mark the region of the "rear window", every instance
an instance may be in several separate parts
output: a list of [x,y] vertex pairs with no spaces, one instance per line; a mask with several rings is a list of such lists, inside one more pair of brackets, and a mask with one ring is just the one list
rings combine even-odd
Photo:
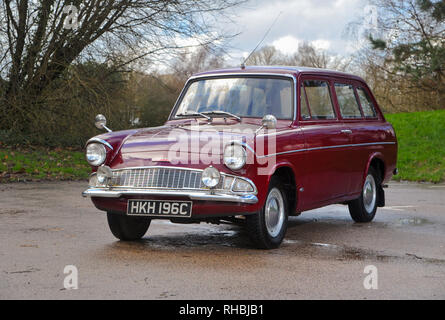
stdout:
[[301,104],[301,109],[302,119],[306,120],[313,119],[315,120],[320,119],[335,119],[336,117],[333,106],[329,88],[329,84],[327,81],[315,80],[304,80],[300,98]]
[[375,118],[377,115],[372,101],[369,95],[364,88],[357,88],[357,92],[359,97],[363,112],[365,117],[370,118]]
[[343,118],[347,119],[362,118],[362,116],[358,102],[355,95],[353,86],[348,84],[335,83],[335,89],[338,103],[340,108],[340,112]]

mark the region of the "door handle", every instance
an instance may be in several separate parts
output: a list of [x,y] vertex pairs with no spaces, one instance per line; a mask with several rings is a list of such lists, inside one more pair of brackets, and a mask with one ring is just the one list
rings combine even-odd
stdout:
[[345,130],[341,130],[341,133],[352,134],[352,130],[346,129]]

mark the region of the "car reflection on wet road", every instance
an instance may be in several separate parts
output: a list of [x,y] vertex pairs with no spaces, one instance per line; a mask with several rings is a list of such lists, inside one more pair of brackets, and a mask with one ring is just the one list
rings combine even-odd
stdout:
[[[86,184],[80,182],[7,184],[0,187],[0,299],[24,298],[35,299],[53,298],[58,299],[98,298],[167,299],[347,299],[429,298],[445,300],[445,185],[420,185],[392,183],[387,191],[387,207],[379,209],[375,221],[369,224],[357,224],[352,221],[345,206],[337,205],[303,213],[300,217],[292,217],[285,241],[279,249],[268,251],[253,249],[242,228],[232,225],[178,225],[163,221],[155,221],[142,241],[131,243],[117,241],[109,232],[104,214],[98,213],[89,200],[79,197]],[[64,268],[68,264],[78,268],[78,290],[64,289]],[[374,265],[378,271],[378,289],[366,290],[363,284],[365,278],[364,267]]]

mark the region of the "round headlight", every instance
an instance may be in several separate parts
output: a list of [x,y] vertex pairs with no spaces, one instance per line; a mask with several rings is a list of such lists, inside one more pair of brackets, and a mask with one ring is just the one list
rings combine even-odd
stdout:
[[99,143],[91,143],[87,145],[86,150],[86,158],[89,164],[93,166],[99,166],[104,163],[104,162],[106,158],[106,151],[105,146]]
[[224,151],[224,164],[229,168],[232,170],[238,170],[242,168],[243,168],[246,163],[247,154],[246,151],[243,146],[236,144],[230,144],[232,145],[227,145]]
[[220,173],[216,168],[212,167],[208,167],[203,171],[202,176],[202,180],[203,184],[207,187],[212,188],[216,187],[219,183],[221,177]]

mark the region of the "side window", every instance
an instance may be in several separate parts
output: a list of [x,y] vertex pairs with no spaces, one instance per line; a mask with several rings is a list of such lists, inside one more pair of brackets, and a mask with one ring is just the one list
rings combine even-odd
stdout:
[[311,118],[311,117],[308,104],[304,86],[303,87],[303,83],[301,86],[300,93],[300,103],[301,117],[303,120],[307,120]]
[[279,114],[281,118],[286,119],[291,119],[293,114],[293,108],[289,106],[293,106],[292,92],[292,88],[288,86],[286,86],[279,91],[279,102],[280,100],[279,106],[281,107],[278,114]]
[[368,93],[362,88],[357,88],[357,92],[359,97],[363,112],[366,118],[375,118],[377,115],[374,106],[370,97]]
[[352,85],[346,84],[335,83],[335,87],[337,98],[339,105],[341,114],[343,118],[361,118],[362,116],[358,102],[354,93],[354,89]]
[[309,105],[310,119],[335,119],[336,117],[334,110],[330,93],[329,84],[327,81],[315,80],[305,80],[304,83],[304,87],[308,104]]

